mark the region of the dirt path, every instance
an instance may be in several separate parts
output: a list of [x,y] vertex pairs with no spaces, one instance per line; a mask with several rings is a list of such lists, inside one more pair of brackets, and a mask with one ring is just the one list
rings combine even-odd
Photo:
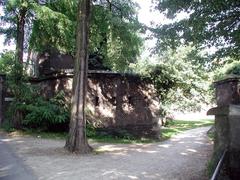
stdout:
[[189,180],[196,180],[207,179],[205,176],[205,172],[206,164],[212,151],[212,145],[205,134],[210,127],[205,127],[187,131],[178,135],[170,140],[161,143],[128,145],[91,143],[92,146],[100,151],[103,151],[103,153],[80,156],[69,154],[63,150],[64,141],[49,140],[37,138],[17,138],[5,139],[19,157],[23,159],[24,163],[32,168],[37,177],[42,180],[51,180],[55,179],[60,180],[93,180],[98,179],[102,180],[115,179],[141,179],[172,180],[176,179]]
[[37,180],[37,179],[30,168],[23,164],[22,159],[21,159],[15,155],[15,154],[9,146],[9,145],[2,140],[4,139],[0,139],[0,179],[3,180]]

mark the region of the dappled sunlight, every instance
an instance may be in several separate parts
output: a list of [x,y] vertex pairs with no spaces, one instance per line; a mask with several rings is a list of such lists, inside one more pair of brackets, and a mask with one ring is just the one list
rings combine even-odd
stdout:
[[1,139],[2,142],[9,142],[14,141],[14,139]]
[[[181,152],[180,155],[184,156],[188,156],[194,154],[192,153],[197,153],[198,151],[197,150],[188,148],[189,149],[184,150],[187,152]],[[186,148],[187,148],[187,147],[186,146]]]
[[[142,174],[145,180],[146,179],[160,179],[160,178],[162,175],[158,173],[151,173],[143,172]],[[161,179],[162,179],[162,178],[161,177]]]
[[186,142],[183,141],[181,141],[177,143],[181,144],[184,144]]
[[129,176],[126,176],[130,179],[134,179],[132,180],[136,179],[140,179],[136,176],[127,175]]
[[15,141],[15,142],[19,144],[20,143],[24,143],[24,141],[19,140]]
[[116,169],[112,170],[105,171],[104,173],[101,174],[104,176],[113,174],[117,175],[115,174],[123,174],[119,172],[118,173]]
[[193,153],[198,152],[197,150],[193,149],[187,149],[187,151],[191,152],[195,152]]
[[205,144],[202,142],[198,141],[194,141],[195,144]]
[[185,139],[192,138],[190,139],[195,138],[196,141],[199,141],[200,139],[200,141],[204,139],[205,138],[200,137],[204,135],[202,134],[193,134],[187,133],[189,134],[183,133],[181,134],[176,135],[170,140],[173,141],[179,141],[183,142],[180,140]]
[[173,145],[167,144],[162,144],[157,146],[160,146],[158,147],[168,148],[172,146]]
[[10,170],[12,169],[13,165],[6,165],[8,166],[0,167],[0,179],[5,177],[9,175]]
[[136,150],[137,152],[142,153],[150,153],[148,154],[158,153],[158,151],[149,150],[137,149]]
[[98,109],[100,113],[103,117],[109,117],[113,118],[114,116],[114,114],[113,110],[109,108],[105,108],[104,106],[100,106],[99,108],[98,106]]
[[64,171],[62,172],[58,172],[57,175],[63,175],[67,174],[66,170],[64,173]]
[[144,153],[148,154],[159,153],[158,150],[149,150],[151,149],[153,145],[151,144],[147,145],[145,144],[127,145],[123,145],[119,144],[117,145],[102,145],[97,147],[95,151],[98,153],[110,153],[116,155],[125,155],[125,156],[132,152],[139,153]]
[[[83,155],[72,154],[63,149],[64,141],[60,140],[54,140],[34,138],[26,138],[16,139],[6,142],[14,146],[15,150],[24,158],[26,163],[31,166],[35,173],[38,172],[38,179],[47,179],[51,180],[56,179],[74,179],[83,175],[91,179],[150,179],[172,179],[168,178],[167,169],[171,169],[172,174],[184,173],[185,171],[195,166],[199,169],[204,167],[198,164],[202,160],[207,159],[207,153],[205,149],[211,147],[206,138],[204,133],[208,130],[203,128],[196,132],[194,131],[189,131],[174,137],[174,140],[171,139],[163,142],[154,143],[122,144],[118,144],[90,142],[91,146],[95,148],[93,154]],[[186,163],[191,163],[193,162],[197,165],[190,166]],[[187,169],[183,167],[185,166],[189,167]]]
[[103,145],[105,146],[101,146],[96,149],[97,152],[111,152],[122,151],[125,149],[123,148],[117,147],[114,145]]

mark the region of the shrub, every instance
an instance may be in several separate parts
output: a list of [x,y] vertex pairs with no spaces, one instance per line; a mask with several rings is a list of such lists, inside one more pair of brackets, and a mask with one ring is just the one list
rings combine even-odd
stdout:
[[40,96],[33,101],[27,104],[20,104],[17,108],[21,110],[24,114],[23,125],[30,128],[40,128],[44,130],[48,129],[50,127],[55,125],[66,124],[69,122],[69,115],[70,115],[69,111],[69,107],[65,100],[63,92],[60,92],[54,97],[48,100],[46,100],[42,97]]
[[8,127],[14,126],[14,119],[16,114],[20,115],[20,123],[18,128],[22,127],[27,128],[49,129],[51,127],[55,127],[61,125],[68,127],[66,124],[69,122],[69,105],[65,99],[65,95],[64,92],[60,92],[54,97],[48,100],[41,96],[40,91],[38,87],[34,86],[29,83],[27,74],[23,70],[23,65],[16,61],[15,60],[15,55],[14,51],[7,51],[0,54],[0,73],[3,73],[7,75],[7,84],[9,93],[15,98],[8,109],[7,118],[5,121]]
[[227,77],[236,76],[240,76],[240,62],[238,61],[234,61],[228,64],[226,64],[221,68],[216,71],[214,77],[215,80],[219,80],[223,79]]
[[14,65],[14,58],[15,56],[14,51],[6,51],[2,53],[0,53],[0,73],[9,74],[13,71]]

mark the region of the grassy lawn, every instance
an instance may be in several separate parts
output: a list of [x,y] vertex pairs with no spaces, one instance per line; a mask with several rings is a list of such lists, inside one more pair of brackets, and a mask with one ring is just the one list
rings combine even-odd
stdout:
[[[213,125],[215,121],[211,120],[187,121],[183,120],[182,120],[176,120],[169,122],[167,126],[166,127],[162,127],[161,132],[161,142],[170,138],[174,135],[182,132],[188,130],[195,128]],[[94,130],[91,129],[87,131],[88,133],[88,139],[93,142],[114,143],[130,144],[139,143],[149,143],[158,142],[160,141],[145,138],[137,139],[129,135],[127,135],[120,137],[116,137],[108,135],[100,136],[95,134]],[[34,130],[30,130],[20,131],[10,130],[12,131],[8,132],[10,136],[30,136],[39,138],[52,139],[66,139],[67,133],[61,133],[43,132]]]
[[193,121],[177,120],[175,120],[171,121],[167,126],[162,128],[161,130],[162,134],[162,140],[165,140],[170,138],[174,135],[182,132],[188,130],[200,127],[210,126],[214,124],[214,120],[206,120],[202,119],[204,120]]

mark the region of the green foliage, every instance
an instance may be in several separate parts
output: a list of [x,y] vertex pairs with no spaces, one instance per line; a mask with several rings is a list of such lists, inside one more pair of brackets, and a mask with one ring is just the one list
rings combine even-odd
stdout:
[[144,63],[143,65],[137,65],[137,68],[140,69],[140,73],[152,80],[154,84],[160,98],[161,106],[163,109],[162,115],[165,115],[164,111],[183,110],[196,110],[200,109],[202,104],[209,103],[211,94],[209,92],[210,79],[208,69],[200,63],[203,57],[195,51],[195,47],[188,46],[186,47],[179,47],[176,51],[170,50],[166,51],[162,56],[158,57],[157,63],[153,64]]
[[[183,0],[174,1],[170,0],[155,0],[156,5],[156,9],[165,14],[167,18],[173,20],[172,23],[166,24],[160,24],[154,31],[155,35],[158,39],[158,47],[162,49],[162,47],[177,47],[183,43],[193,42],[195,45],[207,47],[214,46],[218,48],[216,55],[219,57],[229,56],[234,57],[239,57],[240,44],[239,11],[240,5],[239,1],[233,0],[222,1],[190,0],[189,1]],[[185,12],[185,18],[180,18],[180,20],[173,19],[178,16],[181,17]]]
[[221,68],[220,68],[215,71],[214,78],[215,81],[224,79],[225,78],[229,77],[240,76],[240,62],[238,61],[233,61],[233,62],[226,64]]
[[[64,53],[70,53],[74,54],[75,34],[75,30],[76,22],[72,21],[71,17],[75,17],[75,14],[67,15],[65,14],[69,11],[69,12],[73,11],[70,9],[75,7],[70,6],[68,11],[64,7],[70,4],[66,0],[64,4],[61,0],[53,4],[49,4],[42,6],[35,6],[34,10],[36,14],[35,16],[35,20],[33,21],[32,32],[30,39],[30,44],[31,48],[39,52],[43,51],[47,49],[52,49],[50,48],[56,49]],[[60,8],[55,8],[58,4]]]
[[15,127],[14,129],[11,122],[6,120],[5,120],[1,126],[0,131],[1,129],[9,133],[16,131]]
[[15,40],[16,42],[17,36],[17,24],[19,16],[21,10],[26,10],[26,14],[25,21],[26,22],[25,26],[25,39],[26,41],[24,42],[26,47],[28,47],[28,45],[27,41],[29,38],[30,33],[31,29],[31,23],[32,19],[34,16],[34,10],[33,12],[34,7],[38,5],[37,0],[9,0],[4,2],[3,5],[3,12],[5,13],[1,13],[0,19],[2,23],[1,22],[0,29],[0,34],[4,34],[5,36],[5,43],[11,42],[11,40]]
[[14,98],[13,102],[10,105],[8,115],[8,121],[6,121],[8,129],[11,127],[13,117],[17,111],[21,113],[23,117],[23,121],[21,123],[27,127],[33,127],[47,129],[50,125],[63,124],[69,122],[69,107],[65,99],[64,94],[65,93],[61,92],[54,97],[49,100],[44,99],[40,94],[40,90],[36,87],[28,83],[28,77],[21,73],[22,65],[18,62],[15,61],[15,56],[13,51],[8,51],[10,52],[5,52],[1,54],[0,59],[0,65],[1,73],[7,74],[6,81],[8,87],[8,91]]
[[26,127],[31,128],[39,128],[46,129],[51,126],[54,125],[63,124],[67,124],[69,121],[69,117],[70,113],[69,111],[69,107],[66,103],[63,92],[61,92],[52,98],[47,101],[43,97],[39,96],[38,97],[34,97],[34,101],[28,101],[28,98],[24,103],[18,104],[17,103],[16,108],[22,111],[24,115],[23,123]]
[[[23,8],[27,10],[25,30],[25,49],[29,48],[35,51],[40,52],[53,49],[65,53],[75,55],[76,23],[77,5],[77,1],[67,0],[50,1],[43,4],[39,4],[38,1],[33,0],[29,1],[25,0],[9,0],[3,5],[4,13],[1,17],[3,23],[0,27],[0,33],[5,35],[7,43],[12,39],[16,40],[18,12]],[[118,1],[113,0],[111,5],[106,1],[95,2],[92,8],[92,13],[91,18],[90,29],[89,50],[90,54],[97,54],[103,57],[105,65],[114,70],[119,71],[127,71],[129,63],[135,62],[138,55],[139,55],[142,44],[142,40],[139,35],[139,33],[142,29],[142,25],[138,22],[136,9],[137,5],[133,2],[124,0]]]
[[[214,151],[211,158],[208,162],[207,167],[207,173],[208,177],[212,177],[213,174],[218,164],[219,160],[220,160],[223,153],[222,149],[219,147],[215,147]],[[221,169],[222,172],[226,167],[224,166],[225,164],[224,162],[223,165]],[[226,159],[225,160],[226,162]]]
[[[135,4],[129,1],[114,1],[113,4],[121,9],[120,10],[110,9],[109,4],[101,2],[93,6],[90,27],[90,31],[89,48],[90,54],[97,54],[103,57],[105,65],[114,70],[119,71],[127,71],[129,63],[134,62],[139,54],[142,41],[138,33],[141,29],[141,26],[137,19],[135,10],[136,6]],[[65,53],[69,53],[75,55],[75,34],[76,21],[77,1],[72,1],[60,0],[54,3],[50,3],[43,7],[38,7],[36,11],[36,18],[34,22],[30,42],[32,48],[39,51],[53,48]]]
[[0,53],[0,73],[10,75],[14,68],[14,62],[15,56],[14,51],[6,51],[2,53]]
[[1,73],[6,74],[6,82],[8,89],[9,93],[14,96],[15,100],[16,101],[21,102],[21,100],[26,98],[29,94],[29,90],[28,86],[30,86],[25,82],[28,80],[28,76],[22,72],[23,67],[24,66],[17,61],[16,62],[15,56],[15,52],[13,51],[7,51],[3,53],[2,53],[0,57],[0,63]]
[[238,61],[236,61],[228,65],[228,67],[226,69],[226,74],[240,75],[240,62]]
[[148,69],[148,73],[150,76],[157,90],[158,95],[159,95],[161,100],[164,101],[168,94],[169,90],[174,88],[178,82],[177,74],[176,70],[173,66],[169,66],[169,64],[165,64],[161,63],[154,66],[149,66]]

